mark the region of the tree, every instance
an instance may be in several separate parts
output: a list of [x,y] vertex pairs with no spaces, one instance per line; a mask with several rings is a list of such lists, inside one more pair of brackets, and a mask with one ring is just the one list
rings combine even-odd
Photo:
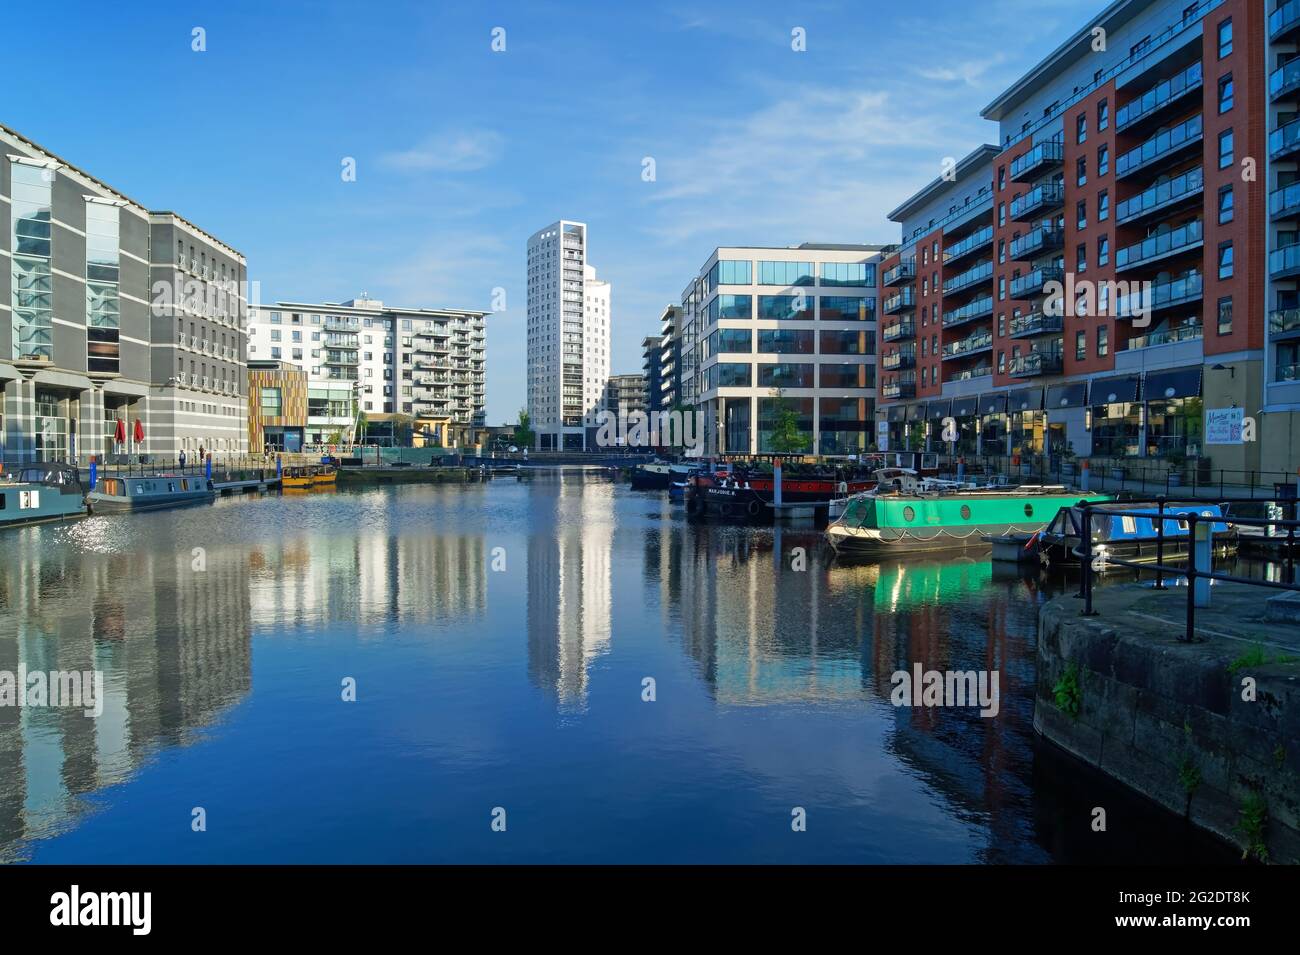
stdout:
[[393,440],[394,446],[411,446],[414,429],[414,417],[402,414],[393,415],[391,422]]
[[776,393],[776,413],[770,440],[771,450],[777,453],[800,453],[807,450],[810,438],[799,427],[798,414],[792,402],[785,398],[779,389]]
[[525,408],[521,408],[518,413],[518,421],[514,430],[514,444],[521,448],[527,448],[532,446],[536,435],[530,427],[531,419],[529,413]]

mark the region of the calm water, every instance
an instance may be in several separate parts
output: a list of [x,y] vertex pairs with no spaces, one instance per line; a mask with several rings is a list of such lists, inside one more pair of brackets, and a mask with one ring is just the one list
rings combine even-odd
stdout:
[[[73,710],[0,707],[0,862],[1021,862],[1230,860],[1234,855],[1034,740],[1032,725],[1036,608],[1062,584],[995,573],[987,560],[837,565],[815,534],[690,524],[664,497],[634,492],[600,474],[552,473],[465,487],[409,487],[220,501],[210,507],[7,532],[0,536],[0,670],[103,670],[106,708],[94,721]],[[894,708],[888,675],[917,660],[930,669],[997,669],[1003,674],[1000,716],[982,720],[974,710]],[[1108,807],[1109,833],[1087,827],[1092,805]],[[807,810],[807,832],[791,832],[791,808]],[[493,807],[506,809],[507,832],[491,831]],[[357,702],[340,700],[344,678],[356,679]],[[193,808],[206,810],[207,832],[191,831]],[[656,680],[656,702],[642,702],[642,678]],[[798,547],[807,549],[807,570],[791,569]],[[207,569],[191,569],[201,547]]]

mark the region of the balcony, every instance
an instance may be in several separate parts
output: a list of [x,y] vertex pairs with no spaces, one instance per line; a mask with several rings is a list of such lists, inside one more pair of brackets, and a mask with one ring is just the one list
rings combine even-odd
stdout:
[[969,290],[993,281],[993,264],[991,260],[980,264],[964,272],[943,281],[943,293],[947,295]]
[[1269,138],[1270,159],[1277,160],[1300,151],[1300,119],[1296,119],[1289,122],[1270,133]]
[[916,389],[915,376],[911,374],[900,375],[895,381],[884,382],[881,393],[885,399],[902,399],[915,397]]
[[1018,221],[1028,221],[1041,217],[1047,213],[1061,207],[1064,202],[1064,185],[1060,182],[1050,182],[1039,186],[1013,200],[1010,209],[1011,219]]
[[1300,276],[1300,243],[1283,246],[1270,252],[1269,259],[1269,272],[1271,277],[1275,279],[1286,279]]
[[948,343],[943,346],[941,361],[964,358],[992,350],[993,340],[991,333],[986,332],[972,335],[964,339]]
[[1270,219],[1276,220],[1300,216],[1300,181],[1276,190],[1270,194],[1269,201]]
[[1162,114],[1167,107],[1183,100],[1200,90],[1203,84],[1203,65],[1198,61],[1174,76],[1161,82],[1138,98],[1124,105],[1116,111],[1115,128],[1117,132],[1123,132]]
[[1117,272],[1146,265],[1203,247],[1203,221],[1194,220],[1176,228],[1151,236],[1140,242],[1117,250],[1115,256],[1115,268]]
[[1142,348],[1202,339],[1203,335],[1203,327],[1199,321],[1192,321],[1175,327],[1158,329],[1148,334],[1131,337],[1125,346],[1125,350],[1132,350]]
[[1010,322],[1009,333],[1010,338],[1024,339],[1046,334],[1061,334],[1063,330],[1063,317],[1059,315],[1055,316],[1049,315],[1039,311],[1035,311],[1015,318]]
[[883,327],[881,332],[882,340],[886,342],[894,342],[915,337],[915,326],[913,322],[900,322],[889,325]]
[[1012,279],[1009,290],[1010,299],[1024,300],[1044,293],[1045,286],[1050,282],[1062,282],[1064,278],[1064,271],[1062,267],[1052,266],[1033,270],[1029,273]]
[[967,322],[973,321],[992,316],[994,307],[993,297],[989,295],[972,301],[958,308],[943,313],[943,326],[946,328],[958,326]]
[[1116,207],[1116,220],[1118,224],[1136,222],[1160,212],[1173,209],[1184,203],[1202,197],[1204,190],[1204,171],[1200,166],[1168,180],[1154,185],[1140,193],[1118,203]]
[[1199,114],[1171,128],[1161,131],[1137,147],[1117,157],[1115,164],[1115,178],[1120,179],[1142,170],[1151,168],[1189,150],[1203,140],[1203,117]]
[[913,288],[905,287],[894,295],[884,300],[882,310],[886,314],[896,314],[915,308],[915,294]]
[[1280,6],[1269,15],[1268,24],[1269,37],[1272,42],[1277,42],[1291,38],[1300,33],[1300,0],[1290,0]]
[[984,377],[991,376],[993,372],[992,364],[983,364],[970,367],[957,372],[945,378],[945,382],[953,382],[964,381]]
[[1065,239],[1064,230],[1038,227],[1026,235],[1012,240],[1009,249],[1009,255],[1012,260],[1026,261],[1063,248]]
[[980,229],[944,250],[945,264],[953,264],[971,254],[984,248],[992,246],[994,233],[993,225],[989,225]]
[[915,279],[915,259],[911,258],[900,262],[899,264],[885,271],[882,276],[882,284],[887,287],[908,283]]
[[1273,339],[1291,339],[1300,338],[1300,307],[1270,311],[1268,318],[1269,335]]
[[887,371],[894,371],[904,369],[910,369],[915,367],[915,349],[905,349],[881,357],[881,368]]
[[1011,377],[1024,378],[1061,373],[1063,368],[1063,354],[1058,351],[1039,352],[1035,351],[1012,359],[1008,366],[1008,373]]
[[1300,90],[1300,56],[1285,64],[1270,75],[1268,84],[1270,101],[1275,102],[1283,98],[1288,97]]
[[1291,364],[1279,365],[1275,367],[1275,376],[1274,381],[1279,382],[1289,382],[1300,381],[1300,364]]
[[1140,316],[1144,310],[1154,311],[1170,307],[1182,305],[1200,300],[1203,292],[1203,279],[1201,273],[1196,271],[1189,271],[1177,279],[1161,283],[1151,283],[1147,289],[1118,298],[1115,304],[1114,315],[1121,317],[1131,318]]
[[1012,181],[1019,182],[1033,181],[1049,170],[1060,167],[1063,163],[1063,143],[1058,140],[1049,140],[1038,145],[1011,162],[1010,177]]

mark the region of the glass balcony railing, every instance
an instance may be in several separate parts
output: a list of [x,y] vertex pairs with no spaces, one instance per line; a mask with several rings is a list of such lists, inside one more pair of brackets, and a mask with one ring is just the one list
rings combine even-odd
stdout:
[[958,341],[948,343],[943,346],[942,360],[946,360],[960,358],[991,349],[993,345],[993,339],[990,333],[972,335]]
[[951,382],[961,381],[990,376],[993,374],[992,364],[982,364],[963,369],[948,376],[944,381]]
[[902,350],[882,357],[881,366],[885,371],[915,368],[915,350]]
[[1269,199],[1269,209],[1271,218],[1276,219],[1300,216],[1300,181],[1271,192]]
[[1148,334],[1131,337],[1126,346],[1127,350],[1201,339],[1203,335],[1203,326],[1198,322],[1192,322],[1172,328],[1157,330]]
[[1115,178],[1122,178],[1139,170],[1166,160],[1203,139],[1203,117],[1199,114],[1171,128],[1158,133],[1139,146],[1117,157],[1115,165]]
[[989,225],[982,228],[944,250],[945,262],[952,263],[980,249],[992,245],[994,233],[993,226]]
[[1115,256],[1115,267],[1117,271],[1135,267],[1203,246],[1203,221],[1194,220],[1176,228],[1150,237],[1140,242],[1117,250]]
[[882,396],[888,399],[910,398],[915,396],[916,384],[914,374],[899,375],[895,380],[885,382],[882,387]]
[[950,327],[962,324],[966,322],[989,317],[993,314],[993,297],[989,295],[972,301],[958,308],[943,312],[943,327]]
[[1269,261],[1269,268],[1270,276],[1277,279],[1287,278],[1300,275],[1300,242],[1278,248],[1270,252]]
[[1063,162],[1063,143],[1058,140],[1050,140],[1039,144],[1012,161],[1010,168],[1010,178],[1014,181],[1029,181],[1050,169],[1061,166]]
[[1300,335],[1300,308],[1278,309],[1269,313],[1268,324],[1270,335],[1275,337],[1282,336],[1289,337]]
[[1018,221],[1028,220],[1061,206],[1064,201],[1064,185],[1060,182],[1051,182],[1039,186],[1013,200],[1010,209],[1011,218]]
[[1025,299],[1043,293],[1046,284],[1053,281],[1060,282],[1064,280],[1064,268],[1053,266],[1036,269],[1025,275],[1012,279],[1009,290],[1011,299]]
[[1201,273],[1197,271],[1190,271],[1178,278],[1160,283],[1142,283],[1148,287],[1138,292],[1118,298],[1115,304],[1115,315],[1123,317],[1137,317],[1147,312],[1199,300],[1202,296],[1203,280]]
[[892,342],[915,337],[915,326],[913,322],[899,322],[892,324],[883,326],[881,334],[883,342]]
[[915,307],[915,294],[913,288],[905,287],[896,294],[884,300],[881,310],[886,314],[893,314]]
[[1280,5],[1269,15],[1268,24],[1269,34],[1271,41],[1276,42],[1289,37],[1293,34],[1300,32],[1300,0],[1291,0]]
[[993,264],[990,260],[964,272],[943,281],[943,294],[952,294],[970,289],[993,280]]
[[1060,352],[1049,351],[1047,352],[1033,352],[1011,359],[1008,368],[1008,374],[1013,377],[1031,377],[1049,374],[1059,374],[1063,368],[1063,356]]
[[890,286],[901,284],[915,280],[915,259],[908,259],[889,269],[884,272],[882,278],[883,285]]
[[1273,72],[1269,78],[1269,91],[1270,99],[1274,101],[1300,90],[1300,57],[1297,57]]
[[1300,150],[1300,119],[1295,119],[1271,132],[1269,136],[1269,144],[1270,158],[1276,160]]
[[1026,235],[1012,240],[1009,249],[1010,258],[1014,260],[1029,260],[1064,247],[1064,230],[1038,227]]
[[1009,328],[1009,335],[1013,338],[1027,338],[1043,334],[1060,334],[1063,329],[1063,317],[1059,315],[1048,315],[1042,312],[1035,311],[1012,319]]
[[1293,364],[1286,364],[1275,366],[1275,375],[1274,380],[1280,382],[1291,382],[1300,380],[1300,364]]
[[1198,167],[1169,180],[1158,183],[1140,193],[1118,203],[1116,207],[1116,222],[1122,224],[1140,219],[1145,216],[1201,195],[1204,191],[1204,170]]
[[1141,121],[1157,114],[1167,106],[1200,89],[1203,81],[1202,63],[1198,61],[1174,76],[1159,83],[1141,96],[1119,108],[1115,116],[1116,132],[1125,130]]

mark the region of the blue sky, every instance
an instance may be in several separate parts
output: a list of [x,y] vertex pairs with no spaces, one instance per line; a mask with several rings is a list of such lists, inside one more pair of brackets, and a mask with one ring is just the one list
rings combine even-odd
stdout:
[[[886,212],[940,172],[940,163],[997,137],[977,113],[989,100],[1104,6],[1103,0],[937,0],[924,5],[893,2],[544,2],[449,4],[425,2],[173,3],[63,3],[28,5],[21,31],[10,28],[4,46],[9,85],[0,121],[151,208],[175,210],[245,253],[264,300],[344,301],[363,292],[399,305],[489,308],[494,287],[506,288],[508,309],[488,316],[488,422],[511,420],[524,401],[525,239],[559,217],[590,224],[590,261],[613,283],[613,372],[640,371],[640,342],[716,245],[897,241]],[[807,52],[790,49],[794,27],[806,30]],[[190,49],[194,27],[206,30],[206,53]],[[491,51],[492,28],[505,28],[506,51]],[[343,158],[356,159],[356,182],[342,181]],[[642,181],[642,159],[655,158],[656,181]]]

